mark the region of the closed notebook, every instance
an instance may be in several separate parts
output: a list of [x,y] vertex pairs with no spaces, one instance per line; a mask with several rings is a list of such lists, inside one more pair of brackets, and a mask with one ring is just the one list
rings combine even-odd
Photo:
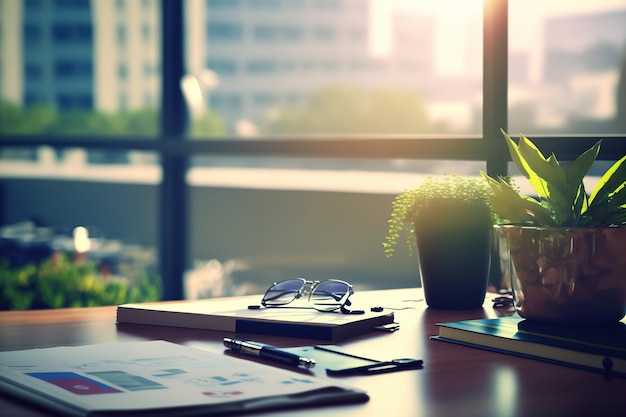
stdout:
[[367,311],[363,314],[343,314],[339,312],[320,312],[314,309],[281,307],[274,308],[249,309],[238,298],[231,300],[211,300],[168,302],[126,304],[117,307],[117,322],[180,327],[241,333],[259,334],[335,341],[371,332],[373,328],[394,322],[394,312],[375,312]]
[[626,376],[626,325],[624,321],[606,325],[576,325],[545,323],[529,321],[517,316],[491,319],[471,320],[438,324],[440,333],[432,339],[450,342],[516,355],[617,375]]

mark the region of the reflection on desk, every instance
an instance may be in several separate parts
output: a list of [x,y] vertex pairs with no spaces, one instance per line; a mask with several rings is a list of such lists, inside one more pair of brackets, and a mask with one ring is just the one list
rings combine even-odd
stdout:
[[[512,315],[512,308],[493,309],[489,294],[482,309],[456,311],[434,310],[426,307],[422,299],[420,289],[397,289],[356,293],[353,301],[356,305],[394,307],[395,319],[401,326],[399,331],[391,333],[374,332],[337,343],[354,354],[378,360],[406,357],[424,359],[423,369],[369,376],[344,377],[343,382],[368,392],[371,400],[364,404],[283,412],[272,412],[259,415],[368,417],[391,416],[576,416],[626,416],[626,378],[610,377],[595,373],[518,357],[434,341],[429,337],[438,333],[437,323]],[[116,306],[88,308],[36,311],[12,311],[0,313],[0,351],[52,346],[162,339],[219,353],[224,353],[223,336],[234,337],[234,333],[128,324],[115,325]],[[44,412],[6,397],[0,397],[0,408],[6,416],[47,416]],[[319,343],[315,340],[254,335],[254,340],[280,347],[306,346]],[[311,368],[316,376],[325,377],[325,369]],[[292,372],[311,372],[311,370],[292,370]],[[249,337],[237,333],[236,337]]]

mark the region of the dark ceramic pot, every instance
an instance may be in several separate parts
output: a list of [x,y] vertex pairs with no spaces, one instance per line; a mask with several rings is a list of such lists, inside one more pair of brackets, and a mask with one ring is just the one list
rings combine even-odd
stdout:
[[421,220],[416,226],[416,240],[421,279],[426,302],[430,308],[449,309],[470,309],[482,307],[484,300],[489,278],[492,238],[492,227],[489,209],[481,205],[476,205],[457,203],[452,205],[443,203],[433,205],[420,214]]

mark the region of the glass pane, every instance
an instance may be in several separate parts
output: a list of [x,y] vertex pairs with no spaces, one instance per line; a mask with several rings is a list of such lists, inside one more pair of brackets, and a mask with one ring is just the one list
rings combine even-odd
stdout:
[[183,83],[192,114],[192,133],[196,136],[207,136],[225,133],[240,136],[276,134],[397,134],[480,133],[482,112],[482,2],[462,0],[388,0],[384,1],[352,0],[306,1],[302,0],[186,0],[186,13],[188,74]]
[[18,0],[0,2],[0,133],[20,134],[141,135],[153,136],[157,134],[160,90],[160,39],[159,0],[132,1],[126,0]]
[[186,274],[186,298],[214,297],[241,294],[263,294],[271,283],[298,277],[314,280],[339,279],[350,282],[356,289],[413,287],[419,285],[419,273],[416,256],[411,256],[406,248],[400,247],[391,259],[386,258],[382,244],[386,236],[392,201],[396,194],[419,185],[428,174],[456,173],[462,175],[478,176],[479,170],[485,170],[484,162],[452,161],[403,161],[381,160],[374,166],[371,161],[353,160],[315,159],[309,162],[318,169],[312,169],[297,158],[283,158],[279,164],[276,158],[251,158],[216,157],[209,159],[195,158],[186,178],[190,187],[190,257],[194,266]]
[[[150,153],[116,152],[76,148],[57,149],[43,147],[39,148],[3,148],[0,160],[0,188],[2,192],[2,214],[0,232],[0,309],[49,308],[117,304],[121,302],[157,300],[160,296],[160,281],[157,262],[157,187],[161,179],[161,170],[155,163],[156,155]],[[106,165],[94,161],[107,159]],[[125,161],[112,163],[112,159]]]
[[623,0],[571,1],[511,0],[509,10],[510,17],[509,58],[509,131],[514,134],[569,133],[625,133],[626,127],[626,4]]

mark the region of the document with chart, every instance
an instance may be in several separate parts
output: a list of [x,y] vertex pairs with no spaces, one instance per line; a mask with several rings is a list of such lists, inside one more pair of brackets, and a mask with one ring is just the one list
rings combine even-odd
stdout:
[[158,415],[170,413],[187,416],[226,415],[236,413],[338,404],[365,402],[369,399],[366,393],[320,378],[163,341],[146,341],[71,347],[58,347],[7,352],[0,352],[0,391],[30,403],[72,416],[124,415]]

